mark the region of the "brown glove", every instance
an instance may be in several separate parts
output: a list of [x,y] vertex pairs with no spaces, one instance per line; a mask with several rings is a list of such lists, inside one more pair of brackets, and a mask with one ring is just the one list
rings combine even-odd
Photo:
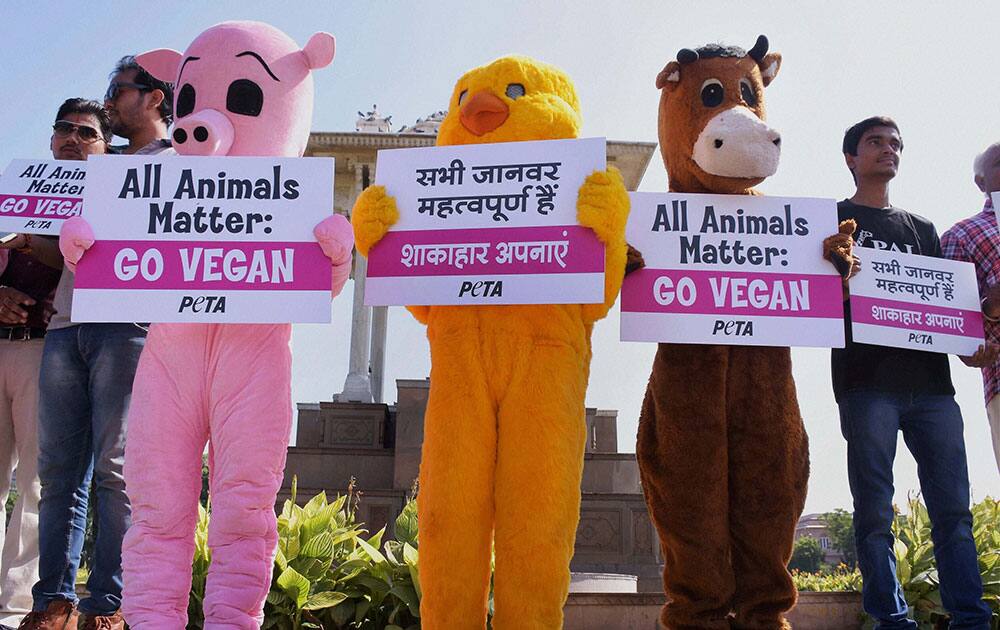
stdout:
[[637,249],[630,245],[627,245],[627,257],[625,271],[625,276],[641,268],[645,267],[645,263],[642,254]]
[[851,218],[840,223],[837,234],[827,237],[823,242],[823,258],[832,262],[840,275],[845,278],[851,278],[860,268],[860,261],[853,253],[854,242],[851,237],[856,229],[856,222]]

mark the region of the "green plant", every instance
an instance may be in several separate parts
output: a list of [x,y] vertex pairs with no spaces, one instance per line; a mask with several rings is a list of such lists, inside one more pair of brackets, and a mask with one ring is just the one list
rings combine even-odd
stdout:
[[[945,624],[948,617],[942,603],[931,537],[931,522],[926,508],[916,495],[908,498],[909,515],[896,515],[892,529],[895,538],[894,549],[897,560],[897,575],[914,619],[922,629],[933,629]],[[984,599],[993,610],[992,629],[1000,628],[1000,504],[992,498],[987,498],[972,507],[973,521],[973,533],[979,557],[979,566],[984,588]]]
[[825,523],[833,547],[841,553],[843,564],[850,568],[857,567],[857,557],[852,514],[843,509],[839,509],[823,514],[822,518]]
[[[420,598],[417,521],[415,497],[410,497],[395,522],[396,539],[383,541],[384,529],[369,537],[355,518],[360,493],[355,492],[352,478],[347,494],[329,502],[323,492],[302,506],[297,505],[297,481],[293,479],[291,498],[285,502],[278,518],[278,545],[271,588],[266,599],[264,629],[291,630],[310,628],[329,630],[419,630],[419,602]],[[200,508],[196,535],[188,629],[203,628],[202,606],[207,572],[211,560],[207,537],[210,509]]]
[[819,571],[824,555],[819,543],[817,540],[808,536],[801,536],[795,542],[793,548],[793,553],[788,565],[789,570],[797,570],[805,572],[815,572]]
[[860,592],[862,584],[861,575],[858,569],[853,569],[843,564],[829,571],[807,572],[791,570],[793,582],[799,591],[826,592]]

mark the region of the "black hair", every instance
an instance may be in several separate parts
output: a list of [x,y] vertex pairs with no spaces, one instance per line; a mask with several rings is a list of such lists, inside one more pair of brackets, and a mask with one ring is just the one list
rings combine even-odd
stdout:
[[101,134],[105,142],[109,142],[112,137],[110,117],[106,109],[98,102],[94,100],[82,98],[69,98],[59,108],[55,119],[56,121],[64,119],[67,115],[74,114],[89,114],[94,116],[98,120]]
[[[900,135],[900,131],[898,125],[894,120],[886,116],[874,116],[865,119],[857,123],[846,130],[843,141],[842,149],[843,153],[857,156],[859,143],[865,132],[872,128],[881,126],[893,128]],[[902,140],[900,137],[900,151],[902,151]]]
[[740,58],[747,55],[747,51],[739,46],[731,45],[725,45],[717,43],[710,43],[696,49],[699,59],[712,58],[733,57]]
[[173,85],[155,78],[138,63],[133,55],[126,55],[119,60],[109,78],[113,78],[117,74],[130,70],[136,70],[134,82],[140,84],[149,86],[149,90],[157,89],[163,91],[164,97],[158,108],[162,120],[168,124],[172,123],[173,113]]

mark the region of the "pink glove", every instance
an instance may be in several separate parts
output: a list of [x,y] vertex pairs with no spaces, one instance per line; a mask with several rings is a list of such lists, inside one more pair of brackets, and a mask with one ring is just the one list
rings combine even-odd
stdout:
[[321,221],[314,229],[314,234],[324,253],[332,261],[332,286],[331,293],[334,297],[339,294],[347,280],[351,271],[352,253],[354,243],[353,230],[350,223],[344,216],[335,214]]
[[59,247],[64,259],[64,264],[75,274],[77,264],[86,250],[92,246],[95,240],[92,228],[84,218],[77,216],[64,222],[60,230]]

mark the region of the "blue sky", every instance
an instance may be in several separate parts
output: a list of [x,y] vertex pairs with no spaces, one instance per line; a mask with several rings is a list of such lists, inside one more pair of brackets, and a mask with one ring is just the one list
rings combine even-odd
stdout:
[[[335,34],[338,49],[332,66],[318,72],[313,130],[353,131],[356,112],[377,103],[398,127],[445,106],[455,80],[467,69],[508,53],[528,54],[562,67],[575,79],[584,112],[584,135],[655,142],[658,93],[653,78],[680,48],[718,41],[750,47],[761,32],[784,57],[780,73],[767,92],[769,123],[783,133],[783,154],[778,173],[759,188],[771,194],[844,198],[854,192],[839,149],[844,128],[874,113],[891,115],[899,122],[906,148],[891,194],[893,203],[932,219],[940,231],[981,208],[981,195],[972,182],[971,164],[976,152],[1000,138],[1000,82],[996,78],[995,46],[1000,4],[992,1],[953,3],[787,2],[630,2],[340,1],[288,2],[147,3],[110,1],[95,3],[5,3],[0,6],[0,168],[12,158],[46,156],[53,112],[64,97],[102,95],[114,63],[121,55],[165,46],[181,50],[204,28],[228,19],[256,19],[276,25],[303,45],[317,29]],[[845,464],[846,452],[829,383],[829,351],[795,350],[793,355],[801,405],[811,443],[812,470],[807,512],[850,506]],[[632,452],[637,420],[654,346],[618,342],[617,309],[595,328],[589,406],[618,409],[620,449]],[[347,369],[351,285],[335,302],[333,326],[297,325],[293,340],[295,401],[323,401],[341,389]],[[952,372],[964,416],[974,496],[1000,495],[1000,479],[990,451],[979,373],[953,361]],[[390,311],[385,398],[395,401],[395,378],[423,378],[430,370],[425,332],[403,309]],[[917,487],[914,463],[900,441],[896,470],[897,503]],[[639,189],[657,191],[666,189],[664,168],[656,155]]]

